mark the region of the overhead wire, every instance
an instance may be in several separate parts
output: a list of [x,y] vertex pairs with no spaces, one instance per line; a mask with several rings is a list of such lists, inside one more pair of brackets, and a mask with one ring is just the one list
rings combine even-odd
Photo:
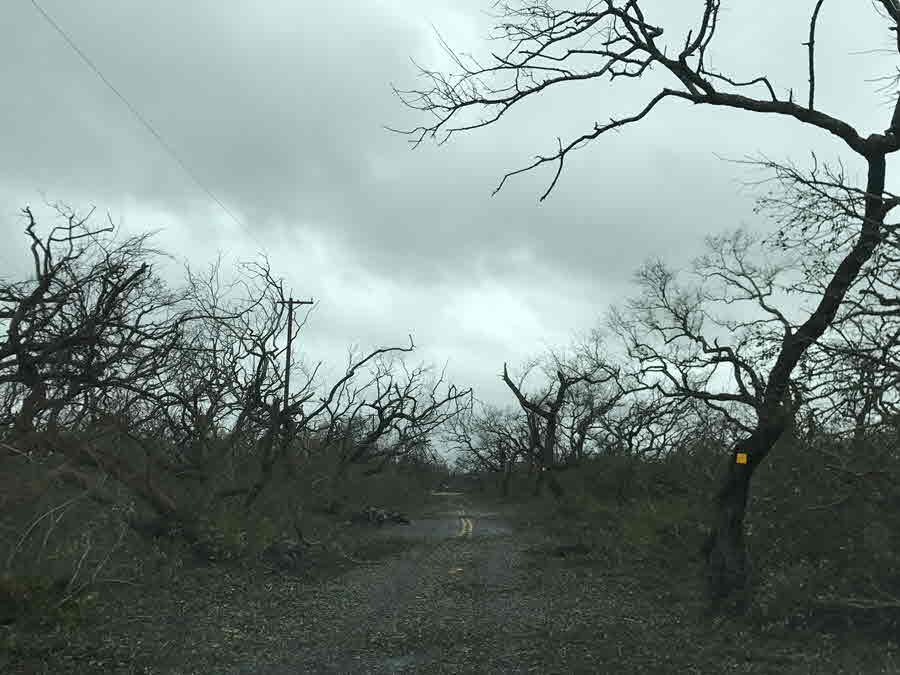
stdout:
[[190,167],[179,155],[175,150],[142,114],[104,74],[88,55],[80,48],[68,34],[36,0],[31,0],[32,4],[49,25],[58,33],[69,46],[94,73],[116,96],[168,154],[207,196],[213,201],[236,223],[243,233],[249,236],[260,248],[264,252],[265,248],[237,216],[204,184]]
[[236,216],[199,178],[196,174],[178,154],[175,150],[140,112],[123,94],[100,70],[97,66],[42,6],[35,0],[30,0],[33,6],[64,40],[69,46],[96,75],[120,100],[169,155],[207,196],[209,196],[244,232],[249,234],[248,230]]

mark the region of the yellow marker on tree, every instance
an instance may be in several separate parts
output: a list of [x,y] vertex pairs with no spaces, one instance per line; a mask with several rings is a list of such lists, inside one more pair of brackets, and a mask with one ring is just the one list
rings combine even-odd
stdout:
[[736,464],[747,464],[748,460],[748,453],[738,452],[736,454]]

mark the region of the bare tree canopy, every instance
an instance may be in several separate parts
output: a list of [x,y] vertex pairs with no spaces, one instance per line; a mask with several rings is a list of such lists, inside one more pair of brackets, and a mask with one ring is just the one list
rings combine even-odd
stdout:
[[[363,464],[379,472],[389,463],[414,458],[427,463],[436,458],[430,447],[443,428],[471,404],[471,390],[458,387],[423,363],[412,368],[403,358],[417,349],[410,335],[408,344],[351,351],[344,371],[327,387],[319,367],[287,359],[290,346],[281,340],[293,315],[285,308],[284,282],[274,274],[267,259],[239,264],[237,279],[225,284],[218,261],[203,276],[186,269],[187,285],[175,291],[154,273],[152,264],[162,253],[148,246],[150,234],[115,242],[112,227],[93,228],[91,211],[83,217],[64,207],[58,209],[65,222],[42,237],[30,208],[23,211],[35,271],[32,280],[0,282],[0,321],[7,328],[0,347],[0,432],[8,446],[64,458],[55,473],[87,489],[102,502],[111,499],[91,488],[93,473],[109,476],[129,490],[161,520],[196,540],[197,494],[214,502],[240,496],[248,510],[281,470],[294,471],[316,453],[332,453],[340,474],[351,464]],[[288,368],[294,371],[292,390],[287,387]],[[308,314],[294,328],[304,327]]]
[[[496,190],[500,190],[509,178],[547,164],[556,166],[555,174],[540,200],[545,199],[559,180],[567,155],[609,132],[642,121],[666,98],[787,117],[823,130],[841,139],[853,151],[865,157],[893,152],[900,148],[900,138],[894,134],[896,113],[885,132],[864,137],[848,123],[815,108],[815,27],[823,2],[817,2],[809,23],[809,94],[805,105],[793,100],[793,95],[779,97],[768,75],[742,79],[717,71],[709,62],[708,51],[715,38],[721,10],[721,0],[706,0],[693,28],[684,35],[669,37],[662,26],[656,25],[636,0],[603,0],[582,10],[556,9],[551,2],[497,2],[496,29],[491,39],[506,43],[504,52],[492,52],[488,63],[454,53],[446,43],[441,43],[458,67],[458,72],[447,74],[420,67],[420,74],[431,84],[427,89],[394,90],[406,105],[433,115],[434,122],[405,131],[416,146],[429,137],[443,144],[455,133],[481,128],[497,122],[513,106],[565,84],[597,79],[640,78],[657,65],[671,77],[672,86],[664,87],[633,115],[594,124],[591,130],[559,144],[554,152],[537,157],[532,164],[504,175]],[[891,18],[890,29],[896,23],[894,2],[882,1]]]

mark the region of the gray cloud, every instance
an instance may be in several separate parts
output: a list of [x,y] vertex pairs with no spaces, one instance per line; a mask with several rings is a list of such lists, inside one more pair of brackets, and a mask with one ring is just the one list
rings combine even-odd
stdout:
[[[593,121],[638,110],[664,79],[653,72],[646,82],[595,83],[558,90],[512,112],[500,125],[411,152],[405,138],[385,131],[382,125],[407,126],[423,121],[393,97],[389,84],[412,89],[417,77],[409,56],[425,64],[442,63],[430,21],[459,49],[485,54],[488,2],[173,2],[144,3],[44,0],[45,7],[213,192],[245,223],[240,230],[159,146],[112,93],[89,71],[28,3],[5,3],[3,24],[15,27],[0,46],[0,83],[6,95],[0,118],[5,134],[0,171],[3,228],[19,231],[15,213],[24,203],[40,201],[40,193],[78,205],[96,204],[130,228],[166,226],[162,239],[172,251],[198,262],[221,249],[248,257],[261,247],[270,251],[277,271],[288,277],[301,294],[313,294],[323,302],[308,330],[309,353],[335,356],[350,340],[365,343],[402,339],[411,330],[436,362],[451,357],[460,374],[497,393],[496,374],[503,359],[515,360],[594,322],[608,304],[626,294],[631,273],[646,256],[662,256],[681,264],[698,250],[703,235],[745,223],[767,227],[751,215],[751,195],[739,185],[749,174],[715,156],[739,157],[756,152],[803,161],[811,148],[830,158],[844,151],[834,140],[790,121],[673,103],[663,106],[640,125],[601,140],[573,155],[554,194],[542,205],[536,199],[550,178],[549,170],[518,178],[493,199],[489,194],[503,174],[593,125]],[[865,3],[824,7],[819,34],[819,100],[824,109],[843,116],[865,133],[884,130],[891,111],[868,78],[893,73],[893,56],[850,53],[890,43],[885,26]],[[806,3],[728,3],[713,64],[742,78],[769,72],[780,93],[792,86],[798,99],[806,95]],[[668,27],[674,45],[697,10],[696,2],[649,2],[647,13]]]

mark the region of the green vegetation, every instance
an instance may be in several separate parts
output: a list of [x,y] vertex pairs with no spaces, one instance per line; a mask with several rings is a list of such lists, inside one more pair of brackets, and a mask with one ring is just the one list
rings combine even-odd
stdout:
[[[745,618],[754,630],[770,631],[785,627],[813,632],[829,631],[850,635],[859,630],[891,640],[900,634],[900,509],[900,470],[889,454],[897,452],[891,438],[878,435],[855,442],[790,437],[782,440],[770,463],[760,469],[760,483],[748,509],[748,546],[751,556],[751,603]],[[521,524],[546,528],[557,540],[568,543],[586,542],[592,553],[582,563],[630,573],[664,597],[690,603],[701,617],[705,610],[701,549],[708,532],[714,485],[701,472],[690,468],[715,466],[728,454],[708,447],[692,453],[676,452],[658,459],[615,456],[587,457],[579,467],[558,472],[564,496],[532,496],[533,477],[523,471],[514,476],[509,501],[516,505]],[[832,460],[839,451],[844,463],[837,467]],[[494,494],[499,498],[500,485],[492,485]]]

